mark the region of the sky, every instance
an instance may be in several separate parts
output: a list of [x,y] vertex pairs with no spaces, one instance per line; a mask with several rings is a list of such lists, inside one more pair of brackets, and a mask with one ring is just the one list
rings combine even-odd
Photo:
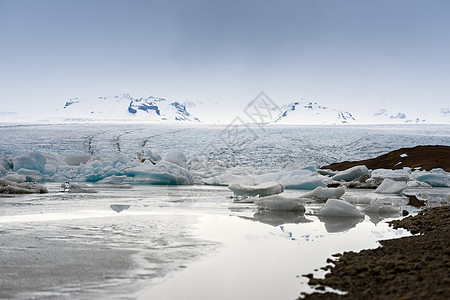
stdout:
[[232,0],[224,1],[202,0],[166,0],[162,1],[114,0],[61,0],[49,1],[0,0],[0,111],[42,113],[62,106],[69,98],[105,96],[129,93],[136,97],[156,96],[179,101],[202,101],[208,107],[220,107],[220,113],[232,115],[240,111],[263,90],[278,105],[305,98],[330,106],[347,110],[357,114],[371,114],[382,107],[394,113],[401,111],[420,113],[450,107],[450,0],[379,0],[375,1],[353,0]]

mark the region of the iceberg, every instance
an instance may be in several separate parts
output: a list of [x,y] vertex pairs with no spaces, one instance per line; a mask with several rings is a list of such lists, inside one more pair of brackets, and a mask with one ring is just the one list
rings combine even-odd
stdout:
[[418,175],[416,178],[419,181],[424,182],[432,186],[433,187],[450,187],[450,174],[441,169],[434,169],[427,173]]
[[383,180],[383,181],[375,191],[375,193],[390,194],[398,194],[402,192],[407,187],[407,183],[402,181],[395,181],[387,178]]
[[261,210],[282,211],[294,211],[300,213],[304,213],[305,209],[300,198],[290,198],[278,195],[274,195],[270,196],[264,197],[258,199],[254,201],[255,205]]
[[284,190],[284,185],[274,182],[265,182],[267,183],[262,183],[258,185],[252,186],[248,185],[234,184],[229,185],[228,187],[234,194],[235,198],[242,198],[253,197],[257,196],[262,197],[278,194],[282,193]]
[[321,208],[317,214],[320,216],[339,217],[345,217],[362,218],[363,214],[353,205],[349,203],[344,200],[336,199],[328,199],[324,207]]
[[338,181],[346,181],[348,182],[353,180],[364,175],[370,175],[370,171],[368,169],[365,165],[361,165],[359,166],[355,166],[348,169],[340,172],[332,177],[333,180]]
[[306,198],[311,198],[317,200],[325,201],[329,199],[334,198],[336,199],[341,197],[345,192],[346,188],[345,187],[331,188],[317,187],[312,191],[302,196]]
[[376,169],[372,171],[371,178],[377,182],[377,183],[381,183],[384,179],[390,179],[396,181],[406,181],[404,182],[411,180],[411,176],[410,172],[407,171],[402,169],[395,170],[385,169]]

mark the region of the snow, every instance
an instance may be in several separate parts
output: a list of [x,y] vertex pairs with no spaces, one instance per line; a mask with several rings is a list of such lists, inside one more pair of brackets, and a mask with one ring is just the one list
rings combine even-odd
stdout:
[[303,197],[308,198],[312,198],[312,199],[324,201],[329,199],[334,198],[336,199],[341,197],[345,192],[346,188],[345,187],[331,188],[317,187],[312,191],[304,195],[303,196]]
[[398,194],[402,192],[407,186],[406,182],[400,181],[395,181],[391,179],[387,178],[386,178],[375,191],[375,193],[388,194]]
[[232,184],[227,187],[234,193],[234,198],[242,198],[253,197],[257,196],[262,197],[278,194],[282,193],[284,190],[284,186],[276,182],[268,182],[253,186],[237,184]]
[[300,213],[304,213],[305,209],[300,198],[291,198],[280,195],[274,195],[270,196],[264,197],[258,199],[254,201],[255,205],[261,210],[282,211],[295,211]]
[[341,181],[341,180],[349,182],[361,176],[366,175],[370,175],[370,171],[368,169],[365,165],[361,165],[359,166],[355,166],[348,169],[340,172],[331,178],[336,181]]
[[339,217],[345,217],[362,218],[363,214],[353,205],[345,200],[335,199],[329,199],[323,207],[316,213],[320,216]]

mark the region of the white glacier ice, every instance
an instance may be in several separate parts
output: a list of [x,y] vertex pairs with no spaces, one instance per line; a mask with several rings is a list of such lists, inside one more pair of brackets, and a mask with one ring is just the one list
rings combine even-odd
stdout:
[[346,188],[344,187],[331,188],[317,187],[312,191],[304,195],[303,196],[303,197],[308,198],[310,198],[323,201],[333,198],[337,199],[344,195]]
[[368,169],[365,165],[361,165],[359,166],[355,166],[348,169],[340,172],[331,178],[336,181],[342,181],[340,180],[346,181],[348,182],[353,180],[364,175],[370,175],[370,171]]
[[378,187],[375,191],[375,193],[388,194],[398,194],[402,192],[407,187],[407,183],[402,181],[395,181],[391,179],[388,178],[383,180],[383,181]]
[[355,206],[348,202],[344,200],[336,199],[329,199],[323,207],[316,213],[320,216],[339,217],[351,217],[362,218],[364,214],[360,212]]
[[227,187],[234,193],[235,198],[242,198],[253,197],[257,196],[262,197],[278,194],[282,193],[284,190],[284,186],[276,182],[267,182],[257,185],[253,186],[240,184],[232,184]]
[[305,213],[305,208],[302,203],[301,198],[292,198],[279,195],[273,195],[271,196],[263,197],[258,199],[254,201],[255,205],[261,210],[284,211],[295,211],[301,213]]

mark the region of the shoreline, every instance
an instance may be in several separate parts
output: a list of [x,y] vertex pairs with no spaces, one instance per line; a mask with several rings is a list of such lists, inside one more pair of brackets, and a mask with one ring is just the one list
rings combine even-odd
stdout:
[[[331,270],[323,279],[314,278],[312,274],[302,275],[309,278],[309,285],[314,287],[318,292],[310,294],[302,294],[303,298],[298,299],[429,299],[450,299],[450,206],[443,206],[424,210],[417,215],[389,222],[390,226],[397,228],[403,228],[421,234],[408,237],[380,241],[381,247],[370,250],[363,250],[357,253],[353,252],[332,255],[337,259],[326,261],[333,264],[324,267]],[[346,296],[332,293],[320,293],[326,287],[347,292]]]

